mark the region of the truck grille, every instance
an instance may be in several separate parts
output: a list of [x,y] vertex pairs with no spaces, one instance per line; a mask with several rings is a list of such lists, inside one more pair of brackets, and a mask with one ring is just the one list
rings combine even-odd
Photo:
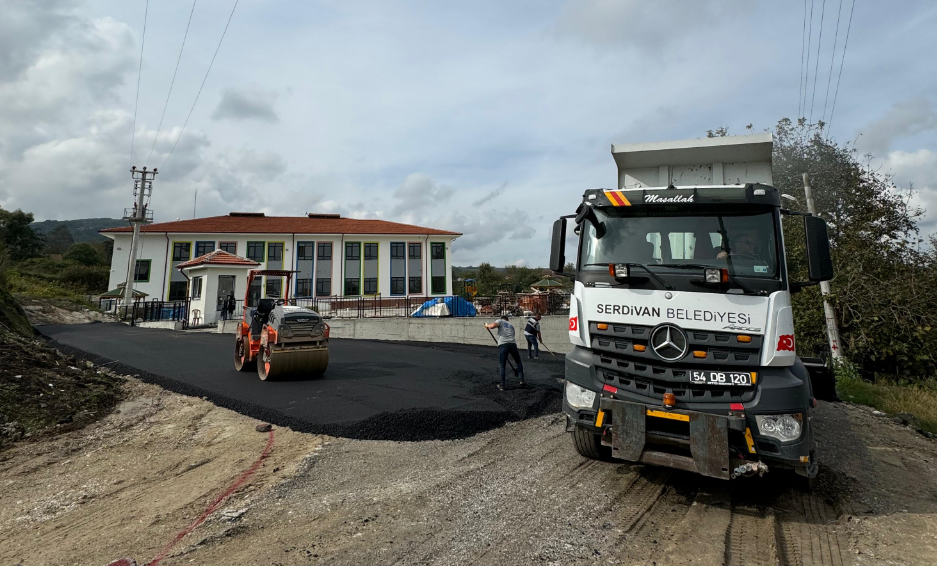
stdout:
[[[683,329],[687,336],[688,350],[684,358],[673,365],[698,368],[709,366],[730,367],[737,370],[741,366],[758,366],[763,342],[762,336],[750,335],[752,342],[744,343],[738,341],[738,333],[731,333]],[[591,346],[594,351],[613,353],[628,357],[638,363],[642,362],[661,364],[662,362],[651,350],[649,342],[653,327],[647,326],[604,323],[608,327],[602,331],[598,329],[599,322],[591,322],[589,327]],[[694,350],[706,352],[706,358],[696,358],[691,355]],[[643,352],[635,349],[635,345],[646,348]]]

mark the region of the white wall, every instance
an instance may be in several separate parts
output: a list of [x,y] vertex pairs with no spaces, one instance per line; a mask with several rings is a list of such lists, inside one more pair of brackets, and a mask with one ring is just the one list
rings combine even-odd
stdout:
[[[362,235],[266,234],[187,234],[143,233],[137,259],[151,261],[151,273],[149,282],[135,282],[134,288],[148,294],[147,299],[166,299],[170,280],[169,270],[173,242],[191,242],[191,260],[195,253],[195,241],[213,241],[217,250],[221,241],[237,241],[237,255],[247,257],[247,241],[284,242],[284,266],[289,269],[294,268],[296,253],[295,241],[333,242],[332,274],[332,296],[341,295],[343,291],[344,269],[344,242],[377,242],[379,246],[379,292],[384,296],[390,296],[390,242],[421,242],[423,246],[423,293],[410,296],[429,296],[430,275],[429,242],[446,242],[446,295],[452,295],[451,268],[452,264],[451,243],[455,238],[451,236],[395,235],[390,236]],[[129,260],[131,235],[127,233],[106,233],[105,235],[114,239],[115,243],[108,289],[114,289],[120,283],[126,280],[127,267]],[[259,267],[266,268],[266,262]],[[243,291],[237,298],[243,298]]]

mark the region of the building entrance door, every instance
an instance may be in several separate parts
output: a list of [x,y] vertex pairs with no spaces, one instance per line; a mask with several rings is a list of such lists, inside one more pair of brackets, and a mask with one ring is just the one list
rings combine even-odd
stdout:
[[229,275],[220,275],[218,278],[218,282],[217,303],[216,310],[221,312],[224,308],[226,299],[233,297],[235,289],[235,276]]

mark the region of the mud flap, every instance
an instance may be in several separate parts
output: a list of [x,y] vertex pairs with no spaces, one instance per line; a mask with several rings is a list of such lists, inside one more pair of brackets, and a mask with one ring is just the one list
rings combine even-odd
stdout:
[[599,408],[611,413],[612,419],[611,433],[613,458],[675,468],[721,479],[730,479],[729,426],[728,418],[717,415],[688,411],[678,412],[689,417],[689,438],[684,443],[689,449],[690,457],[669,451],[647,449],[648,435],[646,430],[647,406],[642,404],[626,402],[602,397]]

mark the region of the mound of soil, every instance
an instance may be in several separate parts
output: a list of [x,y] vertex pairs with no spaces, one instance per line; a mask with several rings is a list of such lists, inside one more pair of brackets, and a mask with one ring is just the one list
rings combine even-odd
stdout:
[[24,310],[10,293],[0,284],[0,328],[24,336],[30,336],[34,333]]
[[108,371],[96,368],[91,364],[63,354],[37,341],[0,330],[0,434],[0,450],[20,439],[41,434],[51,434],[79,428],[107,414],[118,403],[121,378]]

